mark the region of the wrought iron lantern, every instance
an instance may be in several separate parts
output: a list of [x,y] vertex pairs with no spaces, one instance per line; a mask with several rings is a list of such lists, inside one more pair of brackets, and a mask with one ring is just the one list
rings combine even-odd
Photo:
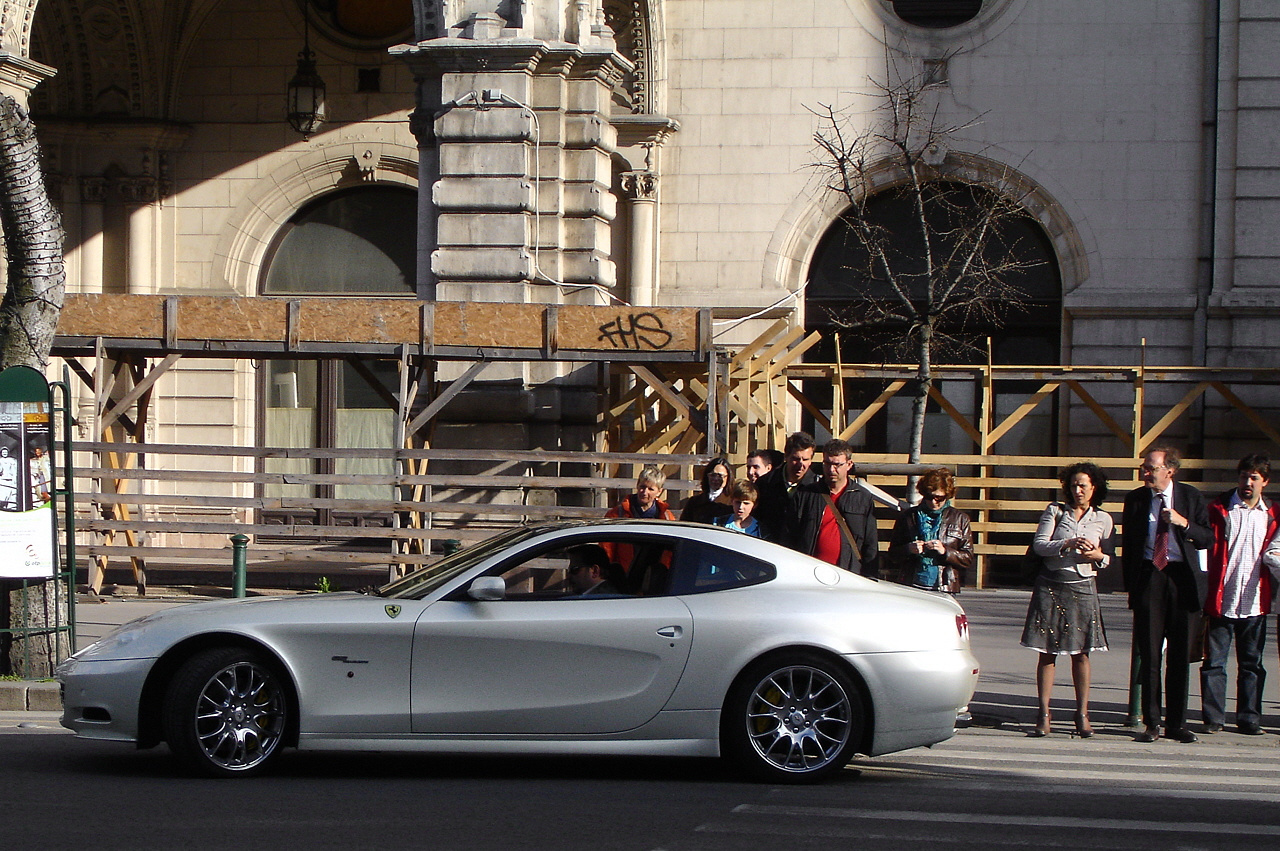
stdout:
[[324,81],[317,73],[315,55],[309,45],[309,10],[310,0],[304,0],[304,48],[298,54],[296,71],[287,88],[287,120],[291,127],[306,138],[317,132],[326,119],[325,96],[326,89]]

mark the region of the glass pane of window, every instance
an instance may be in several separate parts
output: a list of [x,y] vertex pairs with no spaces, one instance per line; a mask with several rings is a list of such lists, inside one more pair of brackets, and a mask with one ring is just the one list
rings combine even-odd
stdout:
[[[264,361],[263,368],[267,370],[267,403],[264,413],[264,431],[263,444],[269,447],[302,448],[316,446],[316,411],[318,366],[317,362],[285,360],[277,361]],[[280,474],[312,472],[314,460],[300,458],[264,458],[264,472]],[[283,484],[268,482],[263,485],[263,495],[269,498],[313,496],[314,486],[301,484]]]
[[414,295],[415,289],[416,223],[417,196],[413,191],[398,187],[376,186],[332,193],[301,209],[281,231],[267,265],[261,291],[265,294],[351,294]]
[[[360,372],[344,361],[338,374],[337,401],[335,415],[334,446],[344,448],[374,448],[386,450],[394,446],[395,411]],[[385,455],[380,458],[337,458],[334,471],[340,475],[368,475],[389,476],[394,473],[394,463]],[[342,499],[387,499],[395,496],[392,486],[353,482],[335,486],[335,497]],[[372,361],[362,364],[374,375],[385,392],[394,398],[398,383],[397,363],[385,361]]]

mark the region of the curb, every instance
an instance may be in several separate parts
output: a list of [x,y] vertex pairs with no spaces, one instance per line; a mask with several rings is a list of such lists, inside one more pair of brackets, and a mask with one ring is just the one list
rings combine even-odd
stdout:
[[17,681],[0,681],[0,711],[27,711],[58,712],[62,710],[60,687],[58,682],[26,680]]

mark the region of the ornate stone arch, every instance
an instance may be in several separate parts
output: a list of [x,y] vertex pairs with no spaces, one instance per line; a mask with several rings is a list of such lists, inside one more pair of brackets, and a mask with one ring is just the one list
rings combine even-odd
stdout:
[[[1061,203],[1040,183],[1019,171],[989,158],[951,150],[942,169],[948,175],[960,180],[978,183],[1021,199],[1025,209],[1040,223],[1052,244],[1059,268],[1064,296],[1088,279],[1090,271],[1085,240],[1075,222]],[[795,199],[778,225],[767,248],[762,283],[767,290],[784,289],[797,294],[804,287],[813,254],[822,238],[835,221],[850,205],[844,194],[819,188]],[[869,189],[870,194],[878,193],[901,182],[900,175],[887,168],[878,172],[879,179]]]
[[662,113],[661,56],[664,45],[661,24],[662,4],[657,0],[603,0],[603,12],[606,22],[613,31],[618,50],[633,64],[633,69],[621,82],[631,114],[655,114]]
[[373,184],[397,184],[417,188],[418,167],[416,150],[407,146],[384,142],[345,142],[322,146],[283,165],[261,179],[231,214],[215,249],[214,270],[231,290],[241,295],[255,295],[264,258],[274,236],[297,210],[313,199],[337,189]]

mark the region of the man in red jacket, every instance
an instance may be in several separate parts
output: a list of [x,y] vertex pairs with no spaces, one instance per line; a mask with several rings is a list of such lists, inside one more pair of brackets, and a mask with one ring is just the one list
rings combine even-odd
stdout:
[[1200,673],[1204,733],[1217,733],[1225,722],[1227,656],[1234,638],[1236,646],[1237,674],[1236,730],[1245,735],[1261,735],[1261,705],[1266,672],[1263,663],[1266,617],[1270,610],[1272,578],[1270,569],[1263,563],[1264,552],[1280,525],[1280,504],[1270,503],[1262,496],[1271,472],[1267,455],[1250,454],[1238,462],[1238,485],[1209,504],[1208,511],[1212,538],[1208,562],[1208,590],[1204,610],[1208,623],[1205,654]]

